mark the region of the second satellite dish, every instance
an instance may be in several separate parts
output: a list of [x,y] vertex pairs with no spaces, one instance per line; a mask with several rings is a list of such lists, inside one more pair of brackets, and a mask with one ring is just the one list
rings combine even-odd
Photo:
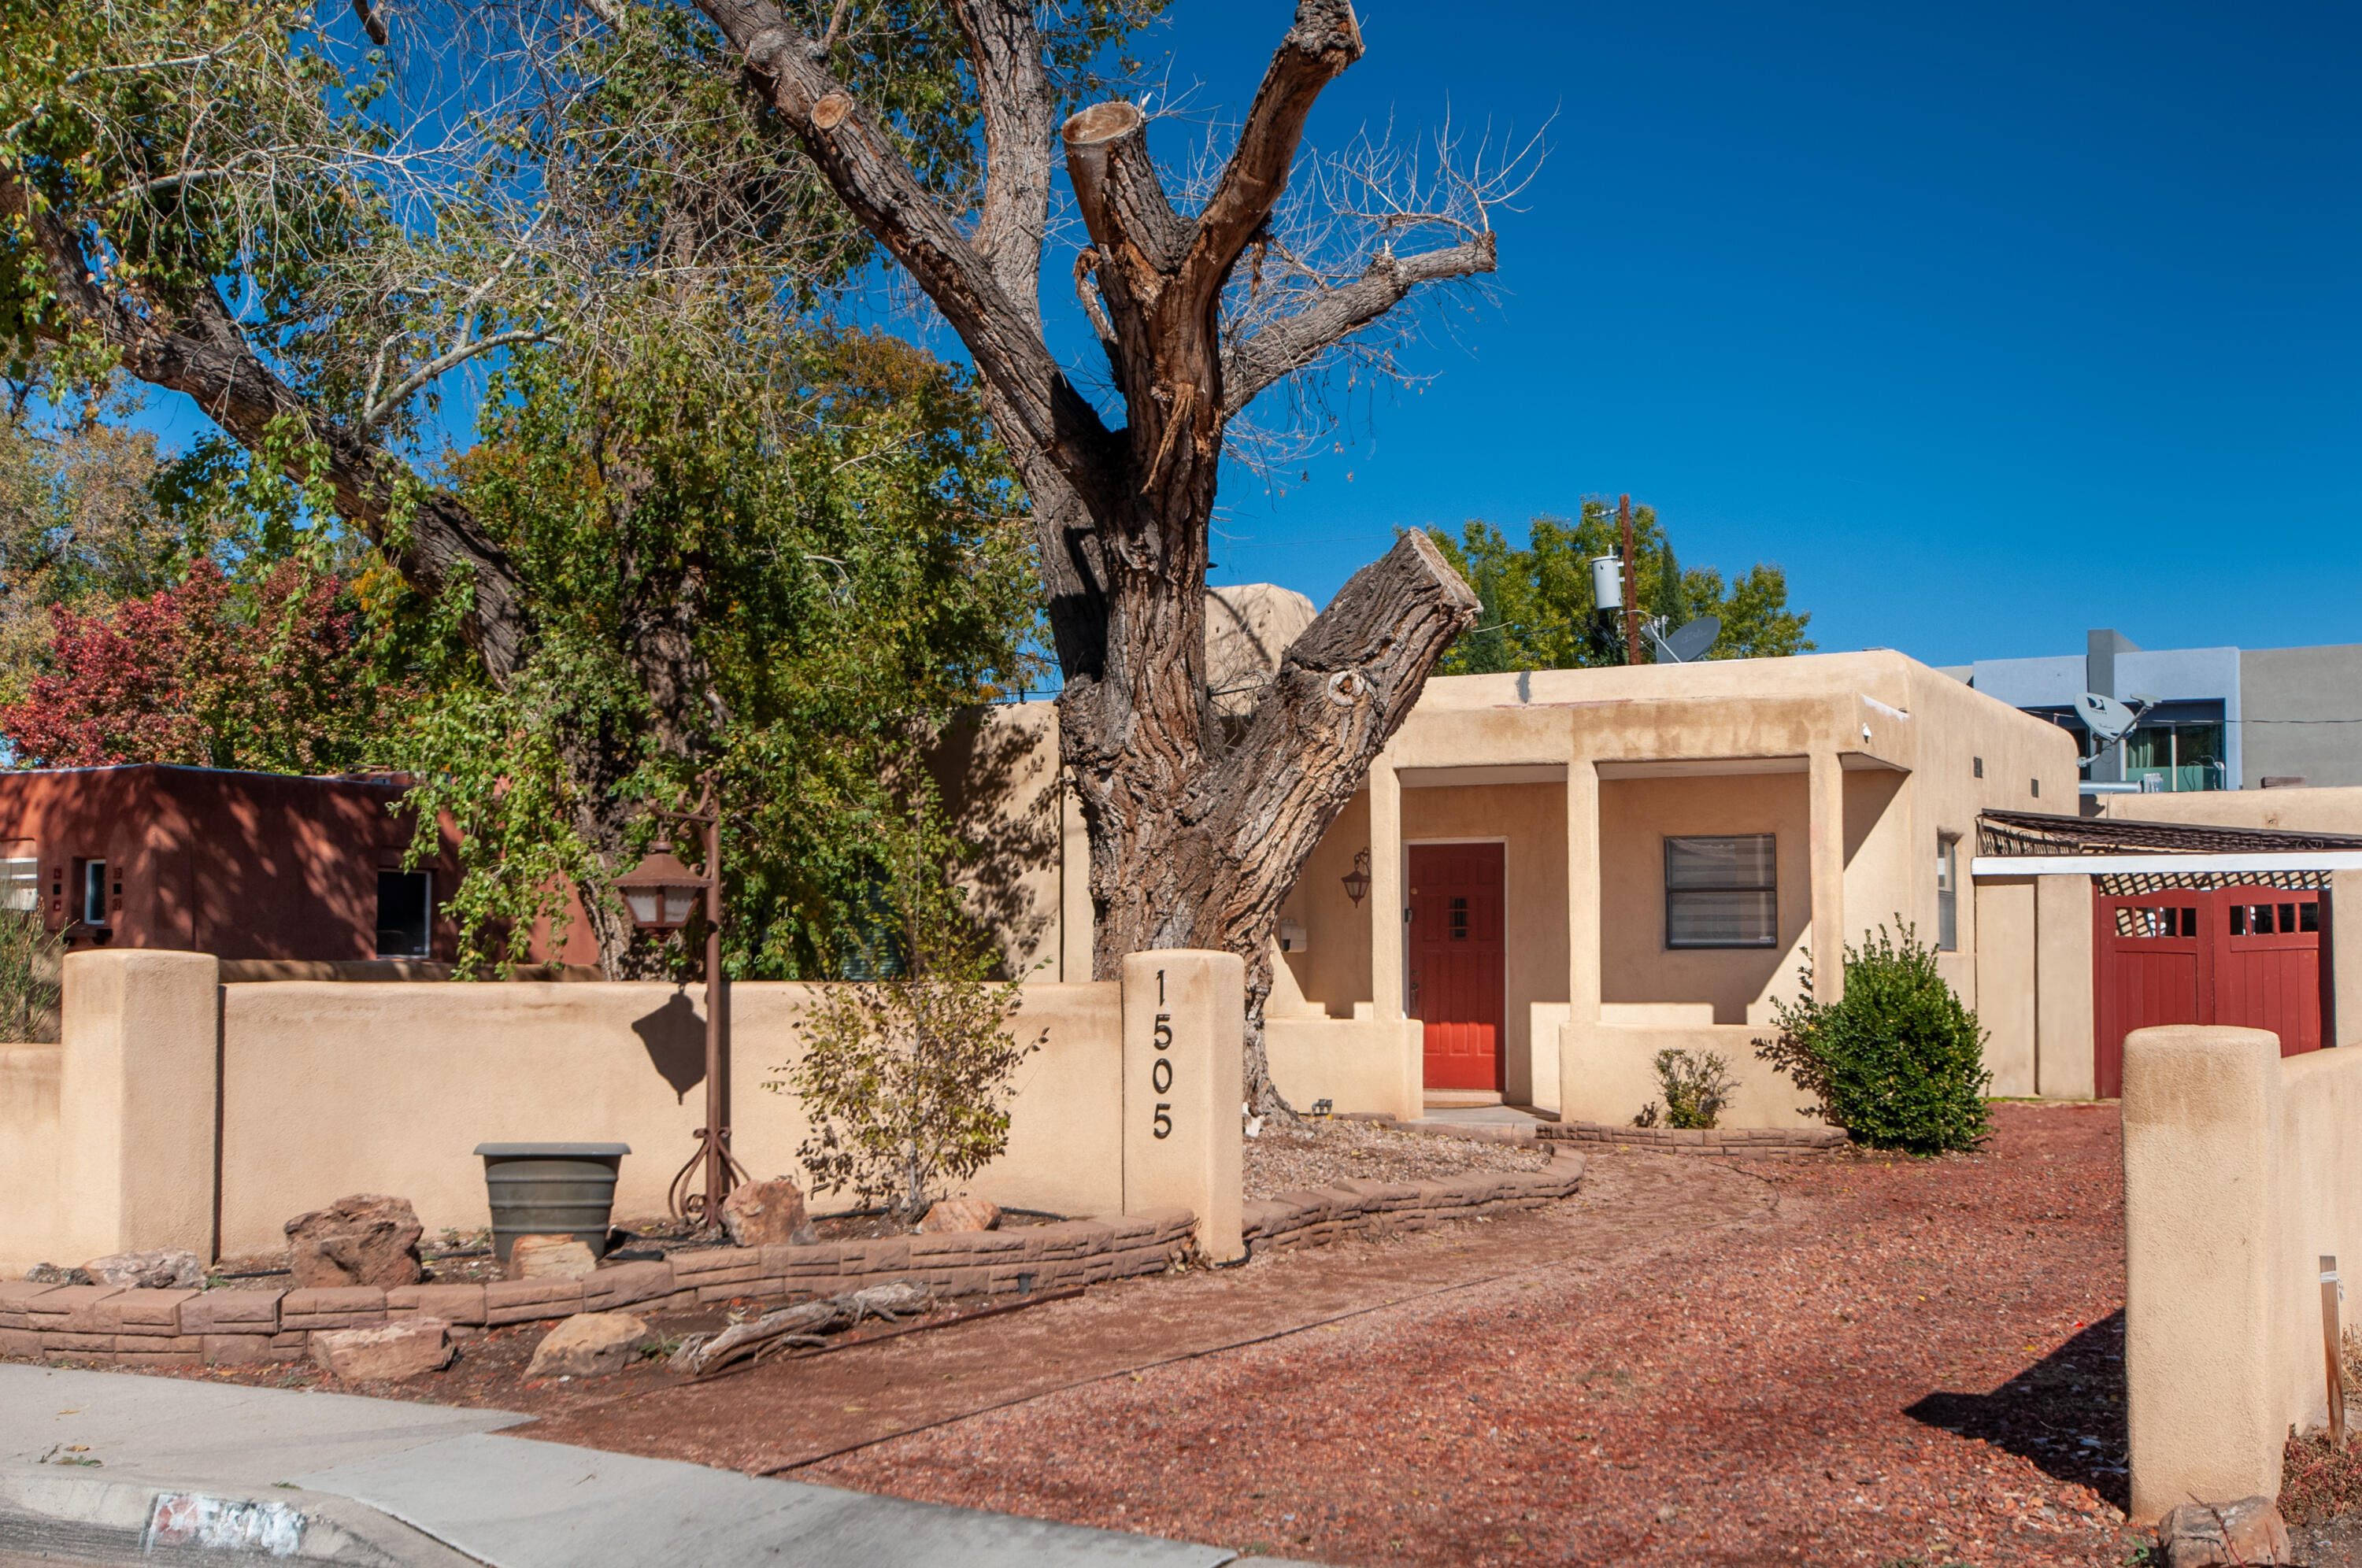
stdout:
[[1668,635],[1660,635],[1653,624],[1649,630],[1660,662],[1687,663],[1694,661],[1709,650],[1719,636],[1722,626],[1718,617],[1708,615],[1691,621]]

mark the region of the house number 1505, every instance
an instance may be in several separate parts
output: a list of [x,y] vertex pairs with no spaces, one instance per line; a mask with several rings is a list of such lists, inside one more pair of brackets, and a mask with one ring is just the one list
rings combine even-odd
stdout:
[[[1160,1010],[1155,1016],[1153,1043],[1158,1055],[1152,1066],[1152,1085],[1153,1092],[1160,1094],[1170,1092],[1173,1080],[1173,1067],[1167,1053],[1171,1050],[1173,1037],[1169,1013]],[[1170,1102],[1156,1102],[1153,1120],[1153,1136],[1161,1140],[1169,1136],[1173,1129]],[[1157,973],[1160,1010],[1165,1005],[1165,972],[1160,969]]]

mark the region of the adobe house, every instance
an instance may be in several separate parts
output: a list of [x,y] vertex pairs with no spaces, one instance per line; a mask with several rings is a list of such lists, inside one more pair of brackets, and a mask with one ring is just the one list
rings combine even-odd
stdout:
[[[1650,1063],[1663,1047],[1719,1053],[1740,1082],[1725,1126],[1803,1126],[1795,1089],[1754,1058],[1776,999],[1794,997],[1806,953],[1827,955],[1814,982],[1824,999],[1839,994],[1838,950],[1900,917],[1937,948],[1945,978],[1985,1018],[1995,1094],[2088,1097],[2093,1092],[2091,885],[2074,903],[2072,878],[2003,877],[1990,903],[1970,884],[1983,812],[2075,812],[2079,756],[2068,733],[1898,653],[1877,652],[1436,679],[1308,863],[1280,917],[1281,959],[1266,1019],[1274,1077],[1293,1102],[1417,1116],[1424,1104],[1501,1100],[1585,1121],[1624,1123],[1659,1093]],[[965,825],[1002,824],[988,871],[1011,973],[1081,979],[1089,965],[1086,855],[1073,805],[1055,786],[1055,711],[1036,702],[974,721],[944,766],[956,782],[964,756],[991,754],[993,787],[965,794]]]
[[456,929],[439,911],[460,872],[447,832],[436,861],[413,870],[403,867],[413,822],[392,809],[404,784],[388,777],[307,778],[162,765],[0,772],[0,903],[39,911],[74,950],[110,945],[206,952],[226,959],[315,962],[449,961],[456,952]]

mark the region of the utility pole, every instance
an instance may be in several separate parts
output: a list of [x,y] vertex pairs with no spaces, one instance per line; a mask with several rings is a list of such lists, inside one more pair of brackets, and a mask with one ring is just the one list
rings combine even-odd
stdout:
[[1634,543],[1629,494],[1619,495],[1618,515],[1621,536],[1622,569],[1624,584],[1623,614],[1628,664],[1637,666],[1639,662],[1639,629],[1637,610],[1637,584],[1634,573]]

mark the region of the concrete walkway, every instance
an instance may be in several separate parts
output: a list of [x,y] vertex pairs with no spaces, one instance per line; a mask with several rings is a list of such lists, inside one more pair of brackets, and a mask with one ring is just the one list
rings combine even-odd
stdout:
[[866,1568],[955,1562],[983,1568],[1024,1564],[1218,1568],[1237,1559],[1225,1549],[1086,1529],[494,1434],[529,1418],[504,1413],[129,1375],[0,1364],[0,1564],[15,1551],[82,1562],[326,1562],[362,1568],[688,1568],[772,1562]]

